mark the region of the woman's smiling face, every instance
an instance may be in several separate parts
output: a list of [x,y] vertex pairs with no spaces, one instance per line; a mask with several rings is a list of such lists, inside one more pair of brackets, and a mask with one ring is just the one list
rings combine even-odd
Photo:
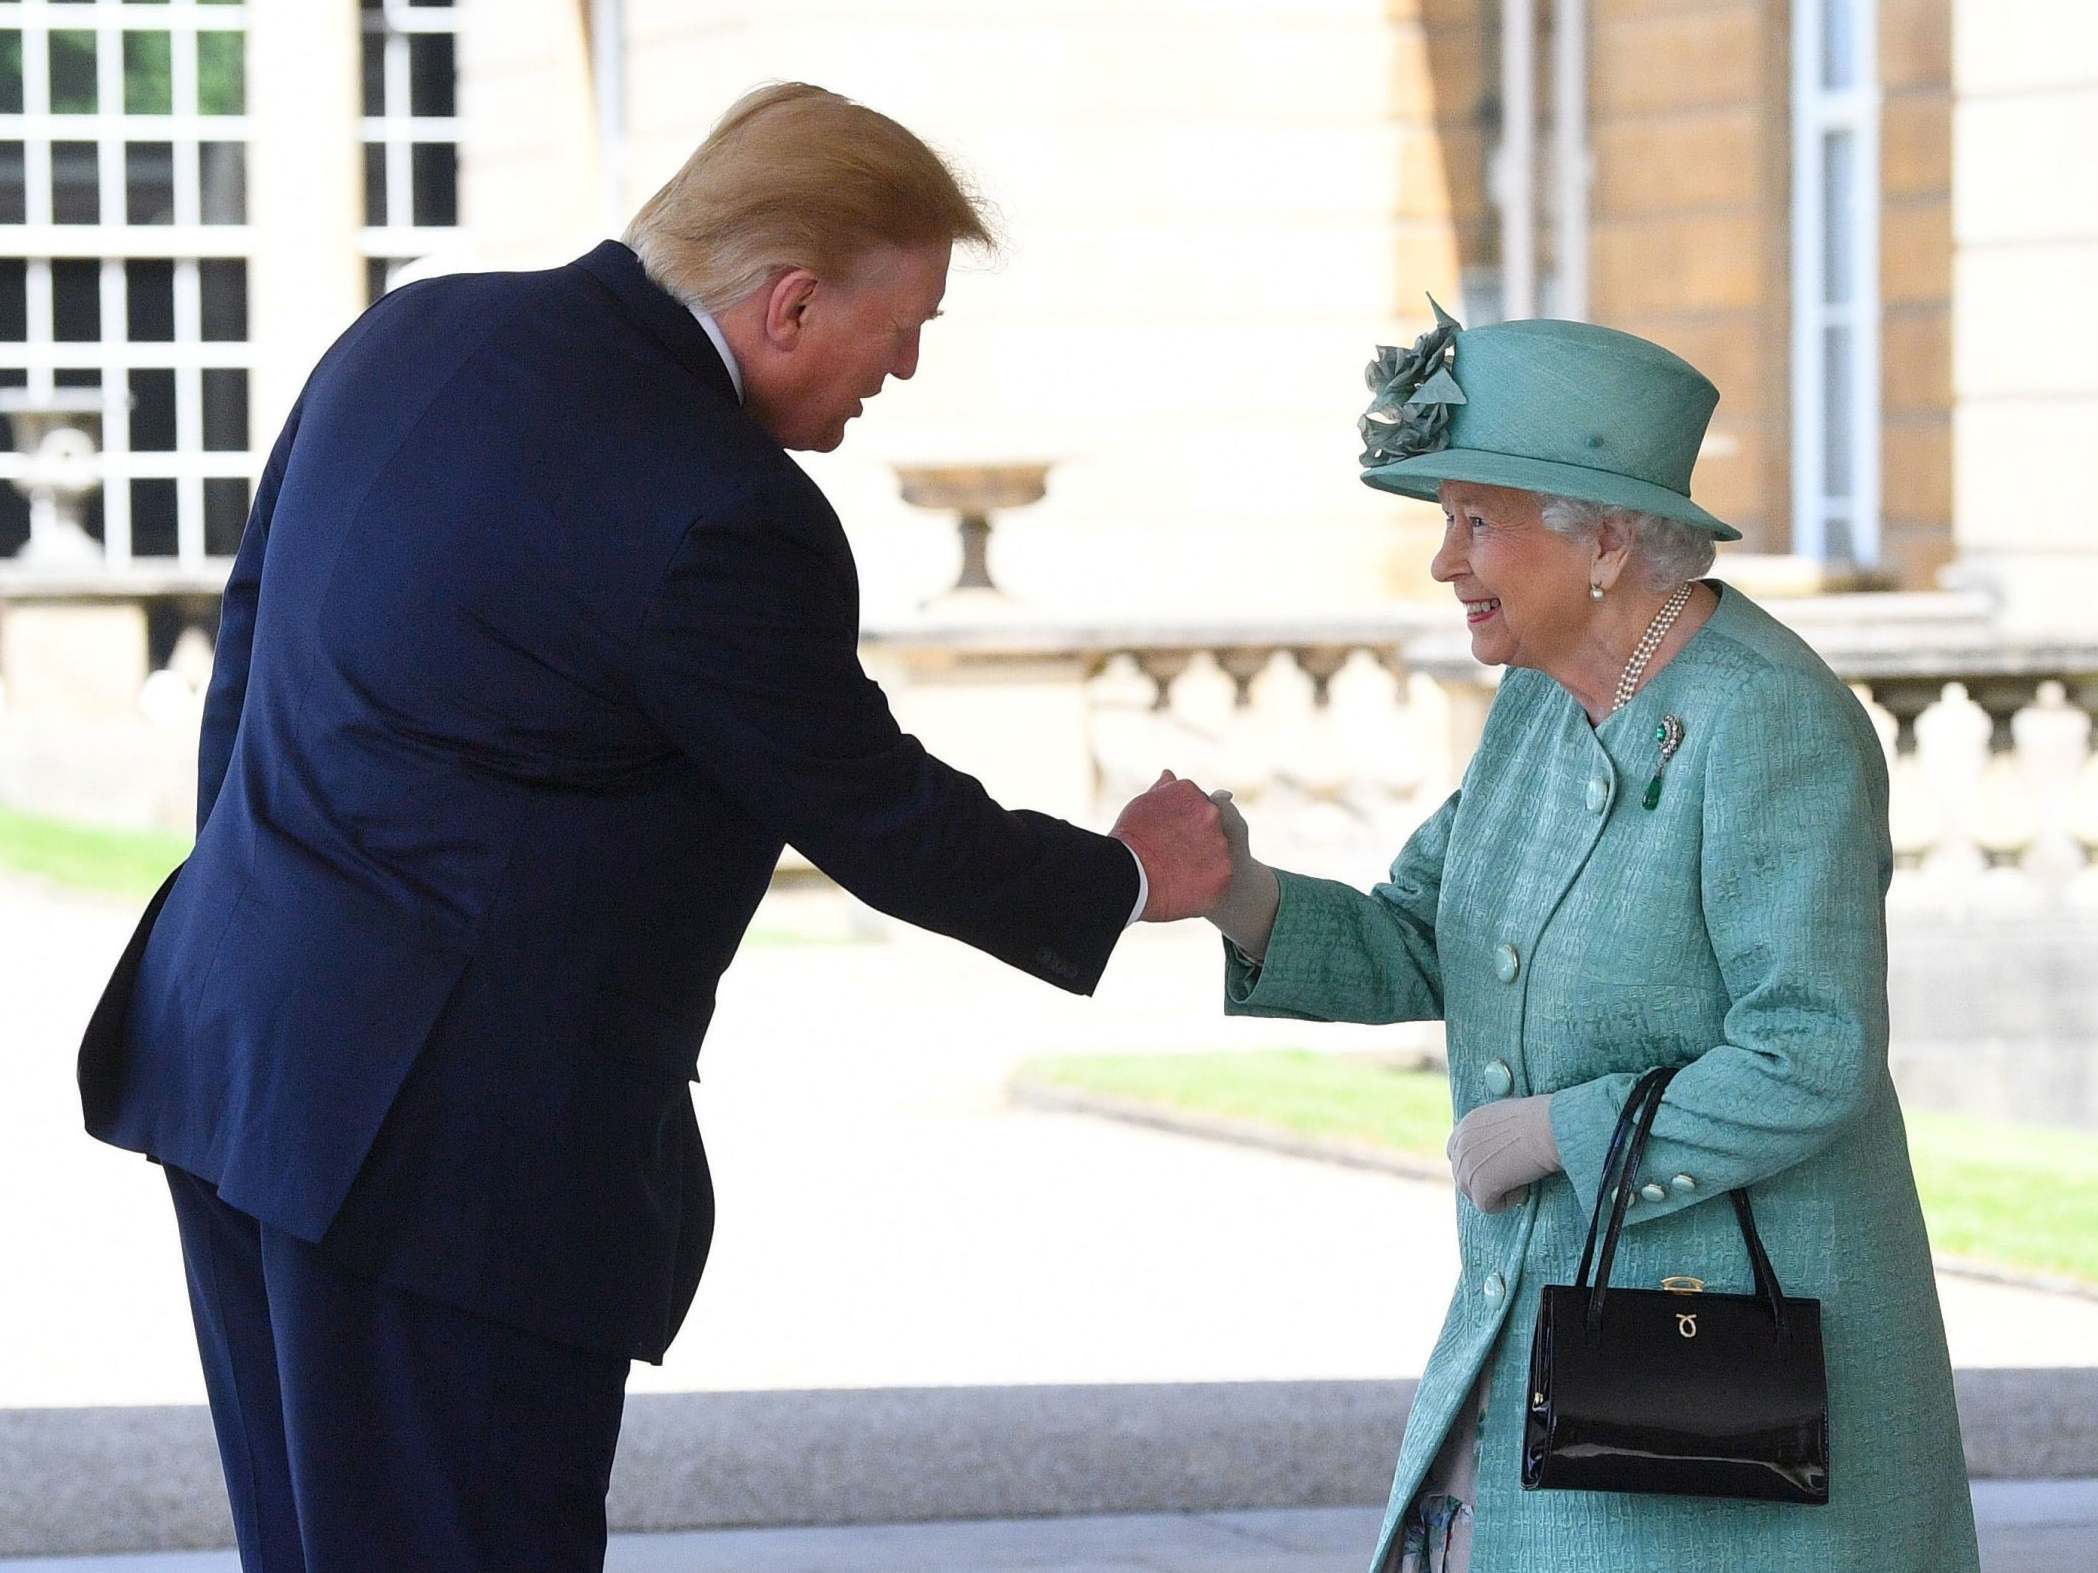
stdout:
[[1430,566],[1434,579],[1450,585],[1464,606],[1474,657],[1484,664],[1532,667],[1555,672],[1573,656],[1593,619],[1589,576],[1596,563],[1595,544],[1559,534],[1543,524],[1540,497],[1532,492],[1451,480],[1441,485],[1440,498],[1446,521],[1444,539]]

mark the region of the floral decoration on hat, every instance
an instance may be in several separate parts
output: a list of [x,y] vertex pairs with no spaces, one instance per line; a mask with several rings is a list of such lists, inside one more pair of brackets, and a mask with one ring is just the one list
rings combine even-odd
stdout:
[[1365,468],[1394,463],[1446,448],[1452,407],[1468,402],[1451,372],[1457,350],[1454,341],[1462,326],[1429,297],[1437,325],[1417,339],[1409,352],[1381,345],[1365,373],[1367,385],[1376,396],[1358,424],[1366,448],[1358,462]]

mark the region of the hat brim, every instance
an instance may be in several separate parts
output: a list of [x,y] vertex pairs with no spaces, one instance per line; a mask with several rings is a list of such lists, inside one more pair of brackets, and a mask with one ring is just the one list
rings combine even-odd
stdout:
[[1618,473],[1485,450],[1452,447],[1362,471],[1362,482],[1374,488],[1429,501],[1437,501],[1440,483],[1453,480],[1538,492],[1653,514],[1700,528],[1721,541],[1741,540],[1741,533],[1674,490]]

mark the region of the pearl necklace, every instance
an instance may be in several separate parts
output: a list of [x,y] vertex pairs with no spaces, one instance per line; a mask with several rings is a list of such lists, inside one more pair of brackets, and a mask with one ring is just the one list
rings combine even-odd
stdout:
[[1638,689],[1647,665],[1688,603],[1693,588],[1687,581],[1672,593],[1652,621],[1636,646],[1619,679],[1611,712],[1615,713],[1626,705]]

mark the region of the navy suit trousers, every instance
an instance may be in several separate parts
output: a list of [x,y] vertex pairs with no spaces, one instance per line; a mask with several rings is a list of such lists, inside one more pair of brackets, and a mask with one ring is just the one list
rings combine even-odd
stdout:
[[322,1249],[232,1209],[200,1178],[168,1167],[207,1387],[245,1573],[599,1573],[607,1536],[605,1501],[621,1418],[628,1360],[568,1346],[348,1272]]

